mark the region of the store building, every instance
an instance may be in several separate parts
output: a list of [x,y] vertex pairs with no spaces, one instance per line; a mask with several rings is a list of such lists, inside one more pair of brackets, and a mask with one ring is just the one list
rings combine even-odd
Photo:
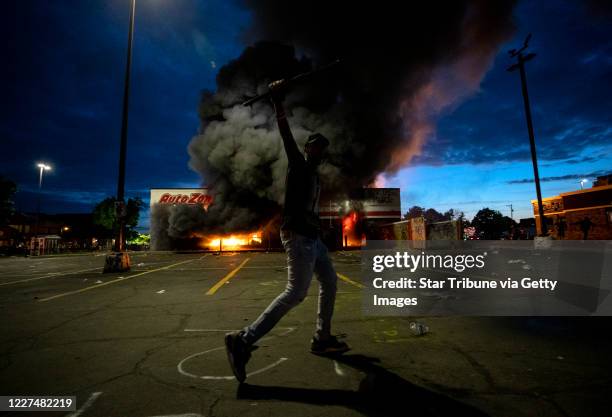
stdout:
[[[593,183],[593,187],[559,194],[559,195],[542,199],[544,213],[549,233],[553,238],[561,240],[579,240],[583,239],[594,240],[605,240],[612,239],[612,175],[600,177]],[[537,233],[540,234],[541,224],[539,217],[537,200],[532,200],[537,229]]]

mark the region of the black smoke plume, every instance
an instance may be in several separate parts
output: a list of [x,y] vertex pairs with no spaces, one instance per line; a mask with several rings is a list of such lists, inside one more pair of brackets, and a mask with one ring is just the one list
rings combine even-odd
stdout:
[[219,233],[258,228],[278,211],[283,198],[287,163],[270,104],[262,101],[249,108],[241,105],[245,98],[264,92],[269,82],[315,68],[339,58],[342,64],[287,94],[286,102],[291,126],[300,148],[309,134],[319,131],[331,140],[328,162],[321,167],[321,177],[328,192],[339,194],[353,188],[372,185],[379,175],[393,173],[410,163],[411,158],[419,153],[424,142],[435,134],[435,121],[476,91],[499,48],[513,34],[512,1],[474,1],[380,2],[247,0],[242,3],[252,11],[253,24],[243,36],[248,46],[240,56],[220,69],[217,78],[217,91],[203,93],[199,109],[201,124],[199,133],[189,144],[190,165],[210,188],[216,199],[207,212],[196,208],[178,207],[167,209],[160,233],[176,239],[195,233]]

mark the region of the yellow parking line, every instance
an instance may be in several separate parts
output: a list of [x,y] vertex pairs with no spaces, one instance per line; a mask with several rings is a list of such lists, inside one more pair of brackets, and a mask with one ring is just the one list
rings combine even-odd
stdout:
[[214,295],[218,289],[234,276],[250,259],[251,258],[246,258],[241,264],[226,275],[212,287],[206,292],[206,295]]
[[98,284],[86,287],[81,289],[59,294],[38,300],[40,302],[48,301],[66,296],[75,294],[83,292],[100,287],[123,281],[140,276],[163,270],[169,269],[179,265],[191,262],[202,259],[207,255],[197,258],[191,259],[155,269],[139,273],[124,277],[121,277],[113,280]]
[[343,274],[337,273],[337,276],[342,280],[359,288],[364,288],[366,287],[362,284],[358,282],[354,281]]
[[95,267],[97,268],[92,268],[74,271],[62,272],[54,272],[46,273],[44,276],[19,280],[2,283],[0,283],[0,286],[8,285],[17,283],[26,282],[43,279],[74,274],[102,269],[102,267]]

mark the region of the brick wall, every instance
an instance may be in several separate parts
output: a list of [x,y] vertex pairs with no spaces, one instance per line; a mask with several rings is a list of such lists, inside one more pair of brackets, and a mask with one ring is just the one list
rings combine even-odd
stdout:
[[583,234],[580,225],[575,223],[580,222],[587,216],[593,224],[589,232],[588,237],[589,240],[608,240],[612,239],[612,225],[608,220],[606,212],[606,208],[587,209],[589,208],[581,210],[565,212],[565,218],[567,226],[565,234],[565,239],[574,240],[580,240],[583,238]]

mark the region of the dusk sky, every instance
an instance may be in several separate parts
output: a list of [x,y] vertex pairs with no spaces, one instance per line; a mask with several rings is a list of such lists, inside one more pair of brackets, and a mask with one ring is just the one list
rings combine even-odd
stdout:
[[[428,139],[420,155],[396,175],[386,178],[386,185],[401,187],[403,213],[413,204],[443,210],[454,208],[464,211],[469,219],[482,207],[489,207],[510,215],[508,204],[513,204],[515,219],[532,216],[530,201],[536,197],[518,73],[505,71],[511,62],[506,50],[519,46],[529,31],[534,35],[529,48],[538,56],[526,65],[544,197],[580,188],[579,180],[586,177],[589,186],[596,176],[612,172],[612,16],[607,9],[576,1],[522,1],[515,9],[516,31],[513,40],[502,46],[479,91],[440,117],[435,134]],[[0,125],[3,151],[0,156],[0,173],[18,183],[17,210],[35,211],[38,174],[36,163],[43,160],[54,167],[44,178],[43,212],[89,212],[95,203],[116,193],[117,165],[129,8],[129,0],[83,1],[26,1],[14,2],[2,16],[3,45],[2,90],[5,98]],[[217,70],[258,39],[248,39],[244,34],[252,19],[249,11],[233,1],[158,0],[138,0],[136,12],[126,183],[127,196],[139,196],[148,201],[149,188],[197,187],[203,180],[188,167],[187,145],[199,127],[197,107],[201,89],[214,90]],[[146,211],[140,224],[146,229],[148,220]]]

